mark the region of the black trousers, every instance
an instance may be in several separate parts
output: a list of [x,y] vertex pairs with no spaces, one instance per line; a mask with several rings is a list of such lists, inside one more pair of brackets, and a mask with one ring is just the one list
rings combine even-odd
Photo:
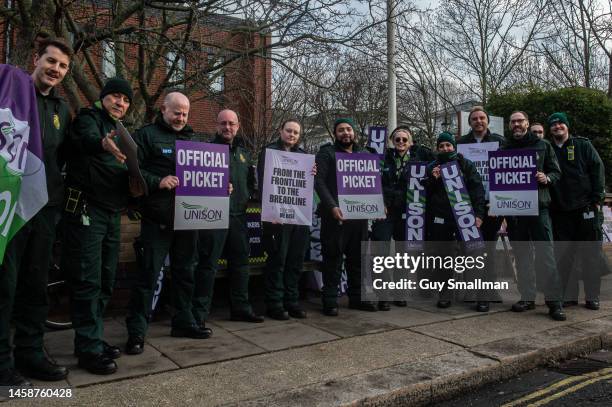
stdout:
[[323,260],[322,265],[323,283],[322,302],[324,307],[337,307],[338,287],[341,279],[343,256],[346,256],[345,265],[347,276],[349,302],[360,301],[361,293],[361,282],[360,278],[361,266],[361,242],[367,240],[367,220],[345,220],[341,224],[330,216],[323,216],[321,226],[322,256]]
[[561,279],[565,301],[577,301],[579,293],[579,280],[583,280],[586,300],[599,300],[602,274],[606,273],[602,267],[603,263],[601,222],[602,216],[595,208],[587,207],[575,211],[567,212],[551,212],[557,265]]

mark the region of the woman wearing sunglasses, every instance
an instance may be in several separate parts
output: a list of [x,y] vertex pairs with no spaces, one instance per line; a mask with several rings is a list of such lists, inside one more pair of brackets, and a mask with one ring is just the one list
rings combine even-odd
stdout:
[[[387,211],[387,219],[375,221],[372,228],[372,241],[388,241],[392,238],[396,241],[405,241],[405,219],[403,215],[406,210],[406,195],[409,178],[408,165],[409,161],[422,161],[429,162],[434,159],[432,152],[427,147],[414,145],[411,132],[407,126],[399,126],[389,135],[394,148],[387,148],[381,168],[382,174],[383,197]],[[385,311],[390,310],[390,303],[386,301],[379,301],[378,306],[380,310]],[[393,301],[396,306],[406,306],[406,301]]]

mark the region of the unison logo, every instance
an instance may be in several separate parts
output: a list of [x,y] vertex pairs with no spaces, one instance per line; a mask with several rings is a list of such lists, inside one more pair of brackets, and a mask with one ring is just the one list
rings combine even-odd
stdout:
[[378,212],[378,204],[368,204],[357,201],[343,199],[344,202],[347,208],[347,211],[351,213],[364,213],[369,214]]
[[284,155],[281,155],[282,158],[281,163],[283,164],[296,165],[298,161],[295,159],[288,157]]
[[531,209],[532,205],[531,201],[520,200],[510,197],[495,195],[497,208],[508,208],[518,210],[527,210]]
[[184,208],[183,215],[185,220],[202,220],[207,222],[211,222],[220,221],[222,214],[222,209],[210,209],[201,205],[197,205],[189,204],[185,202],[181,202],[181,206]]

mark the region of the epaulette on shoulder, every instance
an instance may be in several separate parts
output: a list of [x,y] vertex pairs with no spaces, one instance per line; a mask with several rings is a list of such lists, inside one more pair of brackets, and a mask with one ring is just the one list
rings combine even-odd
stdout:
[[589,138],[582,136],[574,136],[572,137],[576,140],[581,140],[582,142],[586,142],[591,143],[591,140]]

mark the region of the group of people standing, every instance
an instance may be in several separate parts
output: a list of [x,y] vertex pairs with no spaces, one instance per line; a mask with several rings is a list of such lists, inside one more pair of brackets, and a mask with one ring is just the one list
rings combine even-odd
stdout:
[[[101,90],[99,100],[71,119],[68,106],[55,90],[67,72],[73,52],[61,39],[42,40],[35,56],[32,77],[38,103],[49,199],[47,205],[17,233],[8,245],[0,273],[0,386],[27,386],[25,376],[41,380],[62,380],[69,371],[48,359],[43,350],[43,327],[47,311],[46,284],[58,217],[63,219],[63,242],[62,265],[69,279],[71,295],[71,317],[75,334],[74,350],[79,366],[95,374],[114,374],[122,349],[104,341],[103,313],[112,295],[120,245],[120,216],[130,196],[140,198],[143,257],[131,294],[126,322],[128,339],[123,352],[136,355],[144,351],[154,288],[167,253],[172,265],[172,303],[174,308],[170,336],[206,339],[214,333],[205,325],[210,313],[216,272],[224,247],[227,251],[231,320],[260,323],[265,319],[253,311],[248,298],[249,271],[246,211],[249,198],[255,192],[256,178],[263,179],[266,148],[305,153],[299,146],[301,127],[297,119],[283,122],[277,140],[263,148],[255,171],[248,152],[235,140],[241,124],[234,110],[222,110],[216,118],[216,134],[212,140],[204,140],[189,127],[190,100],[178,91],[165,95],[157,119],[132,134],[138,148],[139,166],[148,191],[146,195],[130,176],[116,127],[132,105],[133,93],[130,84],[122,78],[110,78]],[[533,264],[539,281],[547,281],[547,301],[552,319],[563,320],[562,291],[575,290],[577,282],[566,282],[567,267],[559,274],[553,252],[550,208],[555,231],[562,240],[601,240],[596,228],[604,198],[603,163],[587,139],[569,136],[569,122],[563,113],[553,114],[548,121],[554,144],[541,140],[528,130],[528,114],[517,111],[510,116],[511,138],[507,139],[488,131],[488,114],[480,107],[470,113],[471,132],[458,143],[499,141],[502,148],[529,148],[538,150],[539,213],[538,217],[506,218],[511,239],[550,242],[536,247],[535,255],[517,252],[521,301],[513,305],[514,312],[533,308],[536,289]],[[473,163],[458,154],[455,136],[443,132],[437,139],[437,152],[413,144],[409,128],[399,127],[389,135],[393,147],[386,150],[382,167],[383,194],[388,217],[373,223],[372,240],[405,240],[405,202],[409,161],[427,161],[427,240],[456,241],[457,229],[440,177],[439,165],[456,159],[467,182],[471,202],[489,251],[493,249],[502,219],[487,215],[487,204],[481,181]],[[315,158],[314,187],[320,199],[323,286],[322,293],[323,315],[338,316],[338,291],[343,261],[347,272],[349,307],[367,311],[389,310],[390,303],[361,301],[361,242],[368,239],[367,220],[345,220],[338,204],[335,152],[353,153],[362,151],[352,119],[337,119],[334,125],[334,142],[321,147]],[[206,141],[229,146],[229,228],[213,230],[173,230],[174,192],[180,181],[176,175],[176,140]],[[267,316],[279,320],[308,317],[298,301],[298,283],[309,240],[309,227],[263,222],[263,243],[268,256],[265,271],[265,296]],[[586,295],[588,308],[598,308],[599,277],[590,279]],[[477,302],[478,311],[489,311],[487,300]],[[580,229],[565,227],[568,221],[581,223]],[[450,299],[441,297],[438,306],[449,307]],[[563,253],[567,265],[575,251]],[[16,326],[11,346],[10,321]],[[495,266],[489,266],[490,279],[494,279]],[[406,306],[406,301],[395,301],[398,306]],[[66,165],[65,181],[60,171]]]
[[[484,281],[496,281],[495,249],[501,225],[505,219],[515,255],[520,300],[512,306],[512,311],[521,312],[534,309],[537,291],[543,291],[551,319],[562,321],[567,318],[563,306],[578,305],[578,280],[584,280],[586,309],[598,310],[602,274],[608,272],[601,248],[603,215],[602,210],[605,196],[604,165],[596,150],[587,138],[569,135],[569,118],[562,112],[552,113],[547,122],[551,137],[549,141],[530,131],[528,113],[521,111],[514,111],[509,118],[510,137],[506,137],[490,132],[488,112],[476,105],[469,113],[470,132],[457,140],[454,135],[444,132],[437,137],[435,153],[413,143],[410,131],[401,126],[389,134],[393,147],[385,152],[382,168],[382,183],[387,219],[374,221],[372,228],[372,241],[405,240],[406,195],[410,174],[405,170],[411,160],[428,162],[425,178],[421,181],[426,190],[425,241],[442,243],[433,245],[448,255],[456,254],[461,240],[449,198],[440,174],[440,166],[451,161],[457,161],[466,185],[477,226],[482,234],[488,256],[483,276]],[[360,152],[351,120],[336,120],[334,145],[323,146],[317,155],[318,176],[315,180],[315,187],[321,199],[321,233],[323,264],[323,314],[331,316],[338,315],[336,288],[340,280],[340,264],[344,255],[348,284],[349,307],[367,311],[390,310],[389,301],[361,301],[361,242],[367,238],[367,220],[345,220],[338,204],[334,152]],[[457,152],[457,144],[497,142],[502,150],[535,150],[537,159],[538,216],[491,216],[481,178],[474,164]],[[487,312],[496,295],[484,289],[476,294],[476,311]],[[451,292],[443,289],[436,306],[443,308],[451,307]],[[438,270],[437,279],[446,280],[452,277],[453,269]],[[394,301],[397,306],[406,306],[406,301]]]

